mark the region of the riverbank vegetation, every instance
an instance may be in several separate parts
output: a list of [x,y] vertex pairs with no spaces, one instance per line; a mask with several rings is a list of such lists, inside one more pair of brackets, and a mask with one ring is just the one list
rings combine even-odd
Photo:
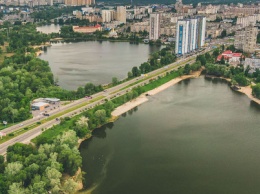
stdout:
[[[259,90],[260,92],[260,84],[259,86],[260,80],[260,70],[255,68],[254,72],[250,73],[250,68],[246,67],[242,64],[238,64],[237,66],[232,66],[228,64],[223,60],[222,60],[218,63],[214,63],[214,59],[219,55],[220,51],[217,49],[213,51],[212,55],[207,57],[210,54],[205,54],[205,56],[201,56],[201,58],[205,58],[205,67],[206,75],[214,76],[218,77],[222,77],[226,78],[231,79],[231,82],[232,86],[236,86],[233,88],[239,88],[239,86],[247,86],[253,83],[257,83],[256,85],[252,86],[252,95],[259,99],[260,99]],[[234,46],[232,45],[227,48],[229,50],[234,50]]]
[[[111,116],[111,112],[117,107],[147,91],[155,88],[170,80],[183,74],[185,68],[180,68],[176,71],[172,71],[163,77],[159,77],[155,80],[150,80],[149,84],[135,88],[124,95],[115,98],[110,101],[106,101],[102,104],[97,106],[92,109],[85,111],[76,116],[71,118],[67,117],[61,120],[60,124],[55,126],[50,129],[45,131],[39,136],[32,141],[36,144],[34,145],[25,145],[19,143],[9,147],[7,151],[7,160],[5,163],[2,157],[0,159],[0,183],[1,193],[33,193],[38,192],[45,193],[49,192],[56,193],[73,193],[77,188],[77,180],[81,180],[80,174],[76,177],[63,180],[64,175],[68,174],[71,178],[82,165],[82,159],[77,148],[78,144],[78,138],[83,138],[87,136],[96,128],[110,122]],[[64,189],[66,188],[70,188],[70,190]]]
[[62,176],[67,174],[71,176],[75,174],[82,165],[82,160],[78,148],[77,150],[78,140],[75,131],[68,130],[56,136],[51,144],[44,143],[38,147],[19,143],[8,147],[6,158],[7,160],[5,163],[2,156],[0,158],[0,193],[10,193],[8,194],[27,193],[74,193],[78,187],[77,180],[82,178],[80,174],[76,177],[67,179],[64,181]]

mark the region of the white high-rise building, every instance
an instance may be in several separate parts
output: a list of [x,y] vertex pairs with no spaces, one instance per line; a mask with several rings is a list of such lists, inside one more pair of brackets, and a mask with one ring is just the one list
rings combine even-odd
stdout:
[[115,19],[115,11],[113,10],[102,10],[102,21],[103,23],[108,22],[110,22]]
[[185,54],[202,47],[205,43],[206,22],[206,17],[204,17],[198,16],[198,17],[192,19],[188,19],[178,20],[177,24],[176,35],[176,43],[175,50],[176,54]]
[[117,9],[117,20],[123,23],[126,23],[126,7],[124,6],[118,6]]
[[158,13],[154,13],[150,14],[150,26],[149,39],[151,40],[155,40],[159,39],[160,35],[160,14]]

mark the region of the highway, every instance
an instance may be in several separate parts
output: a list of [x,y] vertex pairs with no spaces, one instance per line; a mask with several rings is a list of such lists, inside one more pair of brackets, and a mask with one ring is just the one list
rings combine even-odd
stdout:
[[[58,118],[65,117],[70,117],[74,116],[84,110],[86,110],[104,102],[104,99],[108,99],[112,98],[116,95],[118,96],[126,93],[130,89],[126,87],[131,85],[131,88],[135,87],[149,83],[149,80],[153,78],[153,77],[157,77],[178,68],[180,65],[183,66],[187,63],[191,63],[195,62],[196,56],[202,54],[211,50],[212,49],[208,48],[203,51],[199,53],[193,55],[186,58],[181,59],[171,64],[167,67],[163,67],[154,71],[148,73],[146,77],[138,77],[108,89],[104,93],[104,91],[92,95],[92,100],[99,97],[103,97],[98,100],[89,104],[84,106],[83,104],[91,99],[84,98],[77,100],[59,108],[51,111],[48,114],[53,115],[58,114],[68,110],[74,107],[82,105],[81,107],[77,109],[62,115]],[[29,143],[31,139],[32,139],[41,134],[43,129],[49,128],[56,124],[60,124],[58,120],[54,119],[39,125],[36,127],[12,139],[5,142],[0,145],[0,154],[3,155],[6,153],[8,146],[12,145],[18,142],[25,143]],[[29,127],[37,122],[42,121],[46,119],[46,116],[41,118],[34,118],[24,121],[22,126],[19,124],[10,127],[1,131],[7,134],[10,133],[14,133],[17,131],[24,130],[25,127]],[[135,84],[135,82],[139,82]]]

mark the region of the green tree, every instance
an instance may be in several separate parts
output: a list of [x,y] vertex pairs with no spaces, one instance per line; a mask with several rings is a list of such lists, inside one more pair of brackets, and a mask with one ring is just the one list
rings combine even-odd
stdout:
[[99,123],[100,124],[104,123],[106,120],[106,111],[103,109],[99,110],[97,110],[94,114],[97,119],[98,119]]
[[27,190],[23,188],[21,183],[12,183],[14,184],[10,185],[10,187],[8,191],[9,194],[26,194],[29,192]]
[[78,184],[71,178],[69,178],[69,179],[65,181],[63,188],[64,193],[69,194],[74,194],[76,192]]
[[118,84],[118,80],[115,76],[114,78],[113,76],[112,81],[113,86],[117,85]]
[[132,68],[132,73],[133,77],[137,77],[141,74],[140,73],[138,69],[138,66],[137,68],[136,66]]

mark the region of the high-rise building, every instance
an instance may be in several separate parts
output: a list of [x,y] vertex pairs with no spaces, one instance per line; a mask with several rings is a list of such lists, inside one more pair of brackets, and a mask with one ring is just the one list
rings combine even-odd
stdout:
[[115,19],[115,11],[113,10],[102,10],[102,22],[110,22]]
[[124,6],[118,6],[117,9],[117,15],[116,13],[117,17],[116,16],[117,20],[123,23],[126,23],[126,7]]
[[252,25],[246,27],[242,30],[236,32],[235,36],[235,40],[234,45],[236,49],[239,49],[245,51],[243,52],[253,53],[255,51],[256,47],[256,43],[257,39],[258,29]]
[[149,39],[151,40],[155,40],[159,39],[160,35],[160,14],[158,13],[154,13],[150,14],[150,26]]
[[95,4],[95,0],[66,0],[64,1],[65,5],[72,6],[78,6],[87,5],[91,5]]
[[194,50],[201,48],[205,43],[206,22],[206,18],[204,17],[198,16],[198,17],[190,19],[188,19],[178,20],[177,24],[176,33],[176,43],[175,50],[176,54],[183,54],[188,53]]
[[196,49],[201,48],[203,45],[204,47],[205,42],[206,26],[206,17],[200,16],[198,16],[196,17],[197,21],[197,30],[196,43],[197,41]]

